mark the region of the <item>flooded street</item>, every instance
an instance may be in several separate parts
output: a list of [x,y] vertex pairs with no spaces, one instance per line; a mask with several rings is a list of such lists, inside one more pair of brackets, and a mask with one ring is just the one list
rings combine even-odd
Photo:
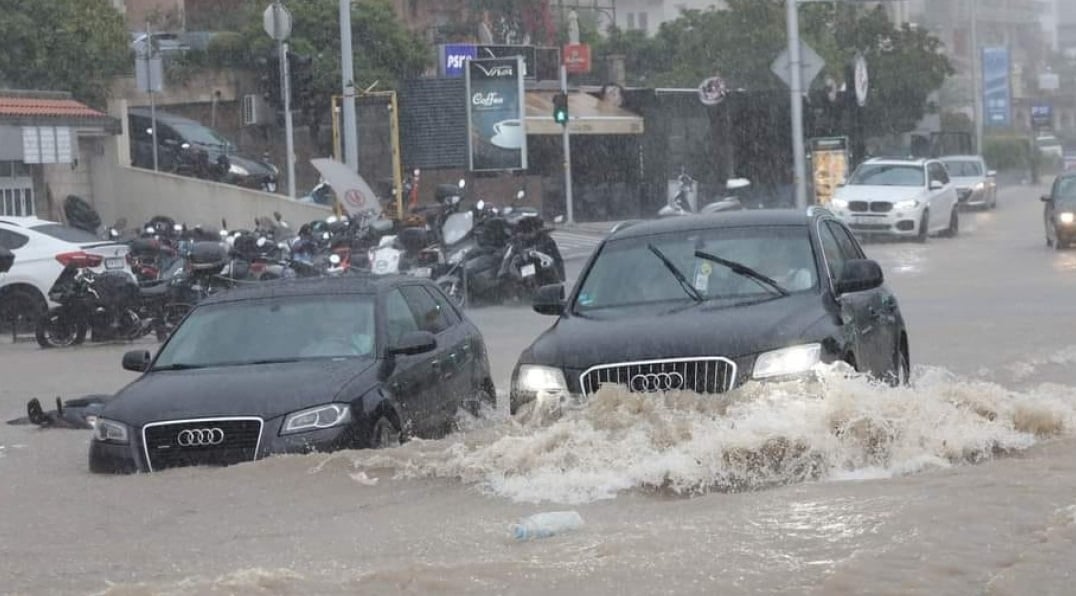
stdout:
[[[87,472],[88,432],[0,424],[0,593],[189,594],[433,593],[588,594],[1071,594],[1076,544],[1076,344],[1072,323],[1076,278],[1076,251],[1057,252],[1043,245],[1041,188],[1015,187],[1001,191],[998,211],[963,213],[960,238],[913,243],[868,243],[864,249],[881,264],[906,316],[914,371],[911,388],[886,389],[835,374],[816,385],[750,386],[719,398],[672,394],[660,400],[602,391],[588,406],[542,426],[524,426],[501,419],[464,420],[465,431],[439,441],[414,441],[395,450],[280,457],[219,469],[180,469],[140,476],[98,476]],[[118,366],[126,344],[42,351],[32,342],[0,345],[0,419],[25,415],[25,401],[114,391],[135,377]],[[469,314],[485,334],[502,407],[512,367],[520,351],[552,321],[518,305],[472,309]],[[531,512],[577,510],[586,522],[578,532],[519,544],[509,536],[508,525]],[[571,260],[567,276],[577,275],[583,261]]]

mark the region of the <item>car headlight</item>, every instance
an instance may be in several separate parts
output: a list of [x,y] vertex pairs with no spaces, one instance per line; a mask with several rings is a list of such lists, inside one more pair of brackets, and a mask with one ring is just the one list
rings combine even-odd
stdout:
[[848,206],[848,201],[843,199],[833,198],[831,201],[831,207],[838,209],[846,209]]
[[918,200],[906,200],[895,203],[894,208],[898,210],[902,210],[911,209],[917,208],[920,204]]
[[519,402],[539,401],[550,399],[560,400],[561,397],[568,394],[568,388],[562,369],[538,365],[521,365],[518,370],[512,382],[512,393],[520,397]]
[[816,343],[790,347],[763,353],[756,360],[753,372],[753,379],[761,379],[800,374],[809,371],[821,361],[821,344]]
[[249,176],[249,171],[245,168],[232,162],[229,167],[229,173],[233,175],[240,176]]
[[452,265],[456,265],[461,263],[470,250],[470,247],[462,248],[451,255],[448,259],[448,264]]
[[1068,225],[1073,223],[1076,219],[1076,214],[1069,212],[1064,212],[1059,214],[1058,218],[1060,223]]
[[98,417],[93,420],[93,440],[101,442],[125,444],[129,442],[129,434],[126,424]]
[[351,420],[351,408],[346,404],[333,403],[306,409],[290,414],[286,417],[281,429],[280,434],[284,435],[329,428],[345,424]]
[[973,186],[973,190],[976,191],[981,191],[985,189],[985,183],[983,182],[978,182]]

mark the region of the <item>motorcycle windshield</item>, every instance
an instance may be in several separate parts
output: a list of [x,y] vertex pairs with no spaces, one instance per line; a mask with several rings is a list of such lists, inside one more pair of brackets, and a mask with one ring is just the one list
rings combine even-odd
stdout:
[[469,211],[461,213],[455,213],[449,216],[443,225],[442,234],[445,245],[453,245],[466,237],[473,227],[473,213]]

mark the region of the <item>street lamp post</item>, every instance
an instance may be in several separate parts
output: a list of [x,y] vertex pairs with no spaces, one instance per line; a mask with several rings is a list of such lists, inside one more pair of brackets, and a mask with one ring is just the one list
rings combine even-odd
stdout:
[[793,164],[793,177],[795,192],[795,201],[798,209],[805,209],[807,204],[806,181],[806,162],[804,138],[802,75],[802,62],[798,18],[798,0],[786,0],[789,62],[789,69]]
[[354,73],[351,22],[351,0],[339,0],[340,33],[341,37],[341,73],[343,92],[342,102],[345,162],[352,171],[358,172],[358,139],[356,117]]

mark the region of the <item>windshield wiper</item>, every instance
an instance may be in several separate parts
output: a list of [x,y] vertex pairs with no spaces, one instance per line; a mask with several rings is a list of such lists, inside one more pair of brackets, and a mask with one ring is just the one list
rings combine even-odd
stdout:
[[786,296],[790,293],[778,284],[775,280],[745,265],[730,260],[724,259],[702,251],[696,250],[695,255],[696,257],[719,264],[729,269],[735,273],[753,280],[766,288],[774,291],[782,296]]
[[647,244],[648,249],[659,258],[679,283],[687,295],[697,302],[703,302],[705,299],[699,291],[690,284],[682,272],[658,249],[653,244]]

